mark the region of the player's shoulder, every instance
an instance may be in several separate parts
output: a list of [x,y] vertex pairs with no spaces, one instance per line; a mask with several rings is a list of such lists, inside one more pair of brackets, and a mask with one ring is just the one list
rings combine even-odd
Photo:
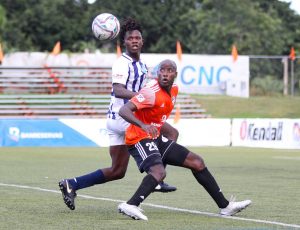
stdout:
[[148,104],[152,104],[154,100],[155,102],[155,91],[151,84],[148,84],[151,82],[148,82],[146,86],[142,88],[139,92],[131,101],[135,102],[136,100],[139,103]]
[[174,83],[173,84],[171,89],[171,93],[172,97],[176,97],[175,98],[177,97],[179,92],[178,85]]
[[160,89],[159,83],[158,83],[157,79],[153,79],[151,80],[146,84],[144,88],[146,88],[151,90],[155,92],[159,91]]
[[148,98],[152,98],[159,89],[159,88],[158,84],[156,80],[150,80],[139,92],[139,94],[144,95],[144,97]]
[[178,85],[175,83],[173,83],[172,88],[177,89],[178,89]]
[[[154,80],[151,80],[146,84],[144,88],[148,88],[155,92],[159,91],[160,89],[161,91],[161,87],[160,87],[158,82],[157,79],[152,79]],[[171,90],[176,93],[178,93],[178,85],[175,83],[173,83],[172,88]]]
[[128,65],[128,63],[132,62],[132,58],[126,54],[124,53],[114,61],[113,66],[126,65]]
[[150,80],[146,83],[145,87],[149,87],[147,88],[153,87],[153,86],[158,84],[158,81],[156,79],[152,79]]

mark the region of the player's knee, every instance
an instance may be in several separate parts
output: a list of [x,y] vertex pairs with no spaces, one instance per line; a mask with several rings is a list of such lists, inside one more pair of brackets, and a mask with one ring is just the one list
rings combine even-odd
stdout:
[[114,175],[115,179],[120,179],[124,178],[124,177],[126,173],[126,169],[122,169],[124,168],[117,170],[116,171],[114,174],[116,175]]
[[192,170],[199,171],[203,170],[206,167],[204,161],[202,157],[196,154],[192,153],[191,152],[189,157],[190,159],[189,163],[190,161],[190,166]]
[[206,166],[205,165],[203,158],[197,155],[197,157],[195,161],[195,166],[196,170],[201,170],[205,169]]
[[205,165],[202,159],[201,160],[197,160],[195,163],[195,170],[200,171],[204,170],[206,166]]
[[118,180],[124,178],[125,174],[126,173],[118,173],[120,174],[115,174],[114,177],[115,180]]
[[152,166],[149,171],[148,173],[149,173],[158,181],[162,181],[166,176],[166,171],[163,165],[159,164]]
[[158,181],[163,181],[165,179],[166,175],[166,171],[164,170],[160,172],[159,177],[160,175],[160,180]]
[[117,168],[113,167],[108,170],[107,169],[106,175],[107,179],[112,180],[118,180],[124,178],[124,177],[126,173],[126,169],[128,168]]

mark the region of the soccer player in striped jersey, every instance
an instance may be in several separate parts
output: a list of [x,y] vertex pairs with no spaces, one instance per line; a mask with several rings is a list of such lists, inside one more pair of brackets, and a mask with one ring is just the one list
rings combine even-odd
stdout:
[[[110,167],[97,170],[88,174],[70,179],[64,179],[58,183],[62,194],[64,202],[71,210],[75,210],[75,199],[77,190],[93,186],[93,185],[105,183],[111,181],[120,179],[124,177],[127,169],[129,159],[129,155],[127,147],[125,144],[125,130],[129,125],[123,118],[119,116],[119,109],[131,98],[136,95],[139,90],[143,87],[148,71],[147,67],[140,57],[141,50],[143,45],[142,30],[141,26],[134,20],[129,18],[123,24],[120,31],[120,42],[125,46],[126,50],[115,62],[112,67],[112,83],[111,102],[109,108],[107,120],[107,127],[109,135],[110,145],[109,150],[112,161],[112,165]],[[162,132],[172,140],[176,141],[178,137],[178,131],[170,125],[166,123],[162,128]],[[167,184],[162,181],[152,190],[159,192],[171,192],[176,190],[176,187]]]
[[174,83],[177,73],[177,68],[175,62],[168,60],[163,60],[158,67],[158,79],[148,83],[142,90],[120,109],[119,115],[131,124],[126,131],[126,143],[129,149],[129,153],[133,156],[139,168],[140,172],[146,172],[147,174],[133,196],[125,203],[121,203],[118,207],[119,211],[135,219],[148,220],[147,216],[144,215],[138,206],[147,198],[160,181],[164,179],[166,175],[164,164],[168,164],[186,168],[191,170],[195,178],[206,190],[217,204],[220,209],[220,214],[230,216],[235,214],[250,205],[252,201],[248,200],[237,202],[233,200],[228,201],[224,196],[216,181],[207,168],[202,157],[162,135],[160,131],[170,114],[174,106],[178,92],[178,87]]

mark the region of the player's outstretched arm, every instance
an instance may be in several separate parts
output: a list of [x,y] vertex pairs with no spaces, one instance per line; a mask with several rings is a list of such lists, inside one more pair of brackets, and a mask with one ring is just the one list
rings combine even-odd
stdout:
[[113,85],[113,89],[115,96],[115,97],[120,98],[126,99],[130,99],[138,93],[134,92],[133,92],[127,89],[126,89],[125,85],[118,83],[114,83]]

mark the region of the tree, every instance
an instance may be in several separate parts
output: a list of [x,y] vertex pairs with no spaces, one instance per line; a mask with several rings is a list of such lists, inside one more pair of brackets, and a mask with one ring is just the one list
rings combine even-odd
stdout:
[[0,4],[0,29],[1,31],[4,27],[6,22],[5,10]]
[[199,8],[192,10],[186,14],[181,16],[181,23],[185,23],[187,26],[181,26],[182,34],[189,36],[183,36],[187,42],[183,42],[188,50],[188,52],[195,53],[229,54],[232,44],[237,44],[241,53],[254,54],[258,55],[260,54],[277,55],[282,52],[282,48],[285,44],[285,40],[272,35],[277,34],[282,34],[284,31],[283,21],[279,18],[264,12],[255,1],[235,0],[220,1],[214,0],[204,0]]
[[77,51],[73,49],[76,43],[90,40],[92,35],[89,36],[90,30],[90,23],[89,18],[88,5],[86,1],[60,0],[45,1],[41,0],[16,0],[13,5],[10,1],[4,1],[3,5],[10,9],[7,26],[3,37],[10,43],[10,47],[14,47],[19,50],[28,51],[33,50],[44,51],[51,50],[55,43],[60,40],[64,50]]
[[143,52],[164,53],[175,53],[175,40],[180,40],[185,53],[210,54],[229,54],[232,44],[236,44],[240,53],[247,55],[287,55],[290,47],[300,48],[300,31],[299,27],[300,21],[300,16],[295,14],[289,7],[288,3],[281,2],[277,0],[228,0],[224,1],[214,0],[126,0],[104,1],[98,0],[93,4],[88,4],[87,0],[53,0],[49,1],[41,0],[0,0],[6,14],[7,22],[3,28],[1,34],[11,50],[22,50],[47,51],[51,50],[56,41],[60,40],[64,51],[81,52],[86,48],[94,49],[98,48],[110,52],[115,52],[116,40],[107,42],[99,42],[93,36],[91,30],[91,23],[94,17],[100,13],[107,12],[114,14],[122,21],[125,17],[133,17],[143,25],[145,42]]

